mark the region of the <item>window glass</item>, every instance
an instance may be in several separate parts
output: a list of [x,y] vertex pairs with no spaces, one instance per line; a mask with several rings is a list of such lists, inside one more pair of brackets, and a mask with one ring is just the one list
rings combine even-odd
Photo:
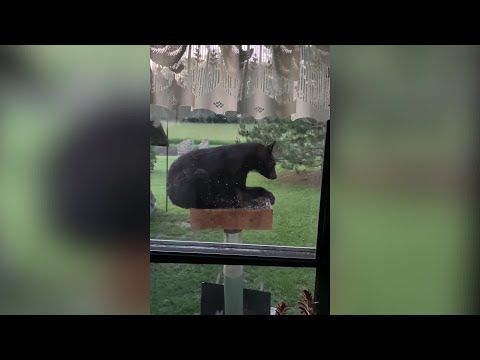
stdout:
[[190,208],[268,208],[272,204],[270,214],[258,214],[257,222],[264,225],[264,230],[242,228],[242,241],[248,243],[296,246],[315,246],[317,232],[325,130],[330,110],[329,46],[295,45],[291,46],[239,45],[151,45],[151,118],[156,128],[161,128],[168,143],[153,142],[151,182],[152,202],[157,204],[151,216],[150,238],[163,239],[182,239],[218,242],[225,241],[221,229],[204,228],[197,232],[190,216]]
[[[223,287],[225,280],[225,268],[221,265],[171,264],[151,264],[151,314],[160,315],[202,315],[202,310],[209,315],[215,315],[215,308],[223,306],[222,299],[224,292]],[[307,290],[314,294],[315,269],[305,268],[289,268],[246,266],[243,269],[243,284],[245,314],[253,314],[273,312],[279,302],[283,302],[290,308],[285,314],[290,315],[301,315],[297,302],[302,300],[303,291]],[[236,269],[231,269],[226,272],[234,273]],[[220,312],[224,309],[216,310]]]

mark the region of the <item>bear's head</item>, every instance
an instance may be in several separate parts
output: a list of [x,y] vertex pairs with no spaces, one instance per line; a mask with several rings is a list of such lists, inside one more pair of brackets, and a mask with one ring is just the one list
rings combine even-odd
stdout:
[[276,163],[273,154],[273,149],[275,142],[271,144],[266,146],[262,145],[259,148],[257,155],[257,161],[255,170],[265,177],[272,180],[278,178],[276,173],[275,168]]

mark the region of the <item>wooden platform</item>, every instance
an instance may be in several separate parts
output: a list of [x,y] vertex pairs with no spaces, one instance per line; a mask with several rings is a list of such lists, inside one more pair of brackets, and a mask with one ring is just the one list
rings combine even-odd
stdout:
[[190,209],[190,221],[192,230],[222,229],[223,230],[272,230],[273,218],[273,209],[271,208],[259,209]]

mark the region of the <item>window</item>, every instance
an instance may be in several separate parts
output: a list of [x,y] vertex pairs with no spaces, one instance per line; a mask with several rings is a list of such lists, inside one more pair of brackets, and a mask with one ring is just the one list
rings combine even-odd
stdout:
[[[216,265],[225,265],[222,278],[225,294],[225,314],[238,313],[239,291],[251,293],[246,280],[270,267],[309,268],[317,274],[306,290],[314,291],[319,313],[329,313],[329,231],[328,223],[329,181],[329,59],[328,52],[314,46],[284,45],[277,46],[255,45],[240,46],[151,45],[152,75],[152,94],[151,117],[154,127],[164,135],[163,141],[152,141],[156,157],[151,177],[151,187],[155,209],[151,215],[151,284],[174,283],[182,290],[186,279],[196,278],[203,268]],[[295,282],[295,277],[270,276],[269,280],[270,298],[275,302],[283,297],[277,292],[308,285]],[[165,313],[156,290],[152,289],[152,313]],[[246,170],[246,189],[236,175]],[[193,155],[196,149],[208,149],[210,155]],[[199,264],[194,266],[157,265],[166,263]],[[196,180],[180,188],[185,177]],[[210,275],[201,281],[216,284]],[[254,149],[244,143],[258,143],[260,147]],[[214,285],[201,290],[216,292]],[[244,147],[223,148],[235,144]],[[240,154],[231,152],[241,148]],[[240,278],[242,283],[230,280]],[[198,310],[185,313],[202,313]]]

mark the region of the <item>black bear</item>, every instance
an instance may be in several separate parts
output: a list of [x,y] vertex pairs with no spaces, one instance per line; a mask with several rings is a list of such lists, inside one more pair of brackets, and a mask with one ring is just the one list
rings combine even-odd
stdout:
[[247,206],[257,199],[262,198],[267,198],[273,206],[275,199],[272,193],[260,187],[246,187],[247,174],[251,171],[256,171],[268,179],[273,179],[277,177],[275,169],[275,160],[272,153],[275,143],[266,146],[258,143],[239,144],[222,146],[206,149],[197,149],[181,156],[173,163],[168,173],[167,184],[167,192],[170,199],[175,205],[184,208],[210,209],[219,208],[238,208]]

